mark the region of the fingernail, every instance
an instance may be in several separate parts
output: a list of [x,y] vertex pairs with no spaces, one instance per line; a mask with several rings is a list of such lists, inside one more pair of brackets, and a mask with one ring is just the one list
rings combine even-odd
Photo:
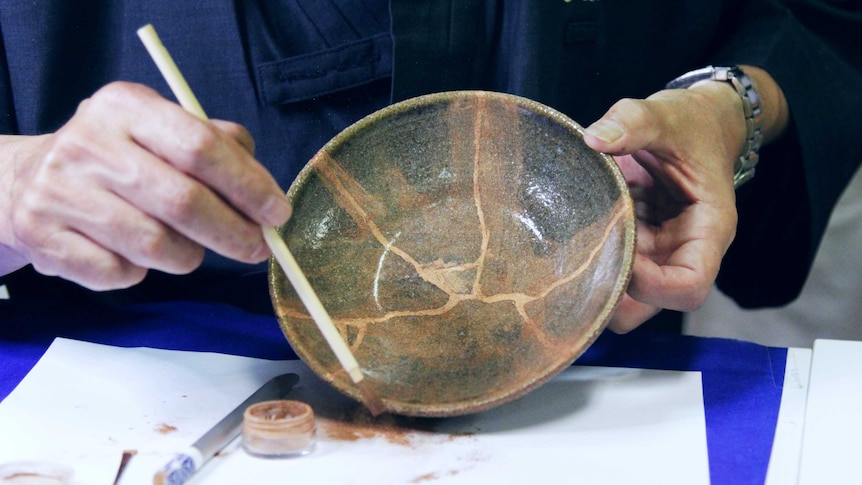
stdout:
[[273,196],[263,206],[261,216],[267,225],[276,226],[283,224],[292,216],[292,208],[285,196]]
[[623,130],[618,123],[608,120],[600,120],[589,126],[585,131],[589,134],[601,140],[606,143],[612,143],[614,142],[623,136]]

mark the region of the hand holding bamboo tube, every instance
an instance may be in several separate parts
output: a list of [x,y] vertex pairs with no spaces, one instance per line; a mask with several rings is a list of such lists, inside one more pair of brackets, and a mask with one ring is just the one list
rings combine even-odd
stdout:
[[[358,387],[365,405],[374,416],[382,413],[384,409],[379,397],[365,380],[357,361],[339,332],[290,251],[274,227],[262,226],[263,236],[278,263],[282,268],[340,363],[352,380]],[[138,30],[138,35],[181,105],[188,111],[201,119],[207,120],[207,116],[168,52],[158,37],[152,25],[146,25]]]

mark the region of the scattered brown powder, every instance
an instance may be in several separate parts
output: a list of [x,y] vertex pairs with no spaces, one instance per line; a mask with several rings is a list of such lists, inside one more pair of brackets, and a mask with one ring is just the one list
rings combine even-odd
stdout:
[[445,473],[435,472],[429,473],[416,477],[408,483],[417,484],[425,482],[440,480],[444,476],[449,476],[449,477],[457,475],[462,471],[460,470],[451,470]]
[[[438,442],[451,442],[462,439],[474,439],[475,432],[439,432],[438,428],[445,418],[417,418],[387,414],[374,417],[364,406],[359,405],[353,408],[333,410],[332,408],[316,410],[318,432],[331,440],[353,442],[364,440],[382,439],[392,444],[407,447],[415,450],[419,448],[423,437],[432,438]],[[464,467],[425,473],[412,479],[409,484],[421,484],[433,482],[454,476],[473,467],[477,463],[487,461],[488,457],[479,451],[474,451],[468,455],[460,457],[459,461],[467,461]]]
[[416,447],[415,439],[420,436],[433,437],[450,441],[472,435],[465,433],[452,434],[435,432],[434,420],[414,418],[384,414],[376,417],[371,415],[365,407],[358,407],[344,411],[336,415],[318,415],[318,430],[331,440],[353,442],[361,440],[383,439],[392,444],[408,447]]
[[318,420],[319,430],[331,439],[338,441],[349,441],[353,442],[365,439],[381,438],[393,444],[411,447],[414,430],[399,426],[394,418],[390,415],[383,415],[376,417],[371,416],[368,412],[363,409],[350,415],[340,417],[322,418]]
[[155,431],[161,434],[168,434],[177,430],[178,429],[174,426],[170,425],[166,423],[160,423],[155,429]]
[[409,482],[415,484],[439,479],[439,477],[437,473],[428,473],[415,478]]

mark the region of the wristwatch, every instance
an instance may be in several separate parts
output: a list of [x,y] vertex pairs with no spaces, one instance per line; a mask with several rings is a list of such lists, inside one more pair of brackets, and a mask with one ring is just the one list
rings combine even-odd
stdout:
[[746,142],[735,165],[734,172],[734,187],[738,188],[754,176],[755,168],[759,159],[759,151],[763,138],[762,114],[760,99],[749,77],[737,66],[708,66],[687,73],[671,81],[666,85],[666,89],[683,89],[703,80],[726,82],[732,85],[742,99],[747,131]]

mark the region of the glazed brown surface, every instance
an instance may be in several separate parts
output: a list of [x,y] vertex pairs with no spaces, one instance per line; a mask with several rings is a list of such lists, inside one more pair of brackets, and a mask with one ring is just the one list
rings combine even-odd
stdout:
[[[519,97],[483,92],[457,92],[432,95],[403,102],[369,116],[335,138],[312,159],[288,192],[295,211],[291,220],[279,229],[362,367],[366,381],[372,384],[389,412],[420,416],[457,415],[485,409],[525,394],[563,369],[585,350],[605,326],[628,282],[634,246],[634,216],[624,180],[612,159],[592,151],[583,143],[578,125],[550,109]],[[279,268],[271,264],[270,285],[274,306],[284,333],[298,354],[317,374],[354,399],[359,396]]]

